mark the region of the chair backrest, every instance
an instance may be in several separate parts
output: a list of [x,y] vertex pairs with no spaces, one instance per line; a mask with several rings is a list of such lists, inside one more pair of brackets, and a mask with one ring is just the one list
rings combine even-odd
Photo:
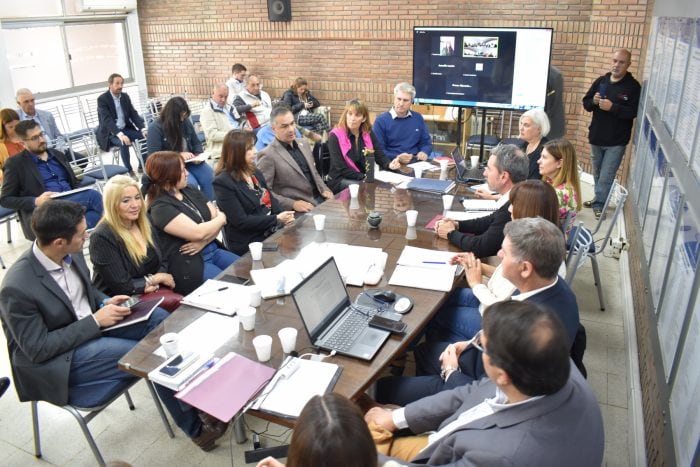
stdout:
[[628,196],[628,192],[626,188],[622,186],[616,181],[611,188],[610,193],[603,209],[603,213],[600,217],[596,230],[592,231],[593,235],[601,228],[607,208],[614,196],[616,206],[613,214],[610,218],[608,226],[604,237],[598,244],[594,252],[590,253],[595,255],[599,254],[605,247],[608,243],[613,229],[618,219],[622,212],[626,200]]
[[568,231],[574,217],[574,211],[570,210],[568,210],[565,218],[563,222],[561,223],[560,227],[563,233],[566,235],[567,231]]
[[589,251],[593,242],[593,238],[592,233],[583,227],[583,222],[580,222],[573,232],[571,237],[569,250],[566,259],[566,275],[565,280],[567,284],[571,285],[578,269],[582,266],[586,259]]

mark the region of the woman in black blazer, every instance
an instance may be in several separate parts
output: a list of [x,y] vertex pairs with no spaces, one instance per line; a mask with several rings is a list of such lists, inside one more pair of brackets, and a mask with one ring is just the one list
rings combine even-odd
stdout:
[[228,220],[225,231],[229,249],[237,254],[242,255],[247,251],[249,243],[263,240],[278,228],[294,221],[294,211],[282,211],[281,207],[268,188],[262,173],[255,168],[256,153],[254,149],[256,138],[252,132],[241,130],[231,130],[224,139],[221,157],[216,169],[216,176],[213,183],[217,205],[223,212]]

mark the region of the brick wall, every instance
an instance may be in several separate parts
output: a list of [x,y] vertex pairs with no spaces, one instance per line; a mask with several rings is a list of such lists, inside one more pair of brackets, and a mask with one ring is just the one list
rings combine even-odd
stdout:
[[273,96],[280,96],[296,76],[308,78],[312,90],[322,103],[332,107],[332,119],[336,120],[345,101],[353,97],[364,98],[372,111],[380,112],[389,108],[393,86],[400,81],[410,81],[412,74],[412,27],[417,26],[508,26],[552,27],[554,31],[553,64],[562,71],[565,81],[565,106],[568,117],[567,135],[575,143],[584,169],[590,170],[586,137],[589,118],[580,105],[581,98],[593,80],[608,69],[612,49],[627,46],[633,53],[632,73],[639,71],[649,24],[651,0],[560,0],[556,3],[520,0],[508,3],[499,0],[439,2],[435,0],[292,0],[293,21],[289,23],[268,22],[266,0],[235,1],[231,0],[140,0],[138,4],[146,72],[151,96],[187,92],[189,96],[206,98],[214,81],[228,79],[232,63],[240,62],[261,75],[265,90]]

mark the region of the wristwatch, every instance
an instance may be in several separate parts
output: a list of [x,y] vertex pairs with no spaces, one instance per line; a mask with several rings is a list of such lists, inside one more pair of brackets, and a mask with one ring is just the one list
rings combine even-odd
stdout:
[[460,372],[460,371],[459,367],[456,367],[448,366],[441,369],[440,377],[446,382],[449,377],[450,377],[452,373],[456,372]]

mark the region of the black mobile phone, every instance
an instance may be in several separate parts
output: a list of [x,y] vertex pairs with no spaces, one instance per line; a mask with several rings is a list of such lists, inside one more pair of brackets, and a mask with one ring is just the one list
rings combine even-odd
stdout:
[[220,280],[226,282],[243,285],[247,285],[250,283],[250,279],[244,278],[239,276],[231,275],[228,274],[221,277]]
[[381,329],[394,333],[400,334],[404,333],[407,327],[406,323],[402,321],[397,321],[376,315],[374,315],[368,323],[370,327],[371,326],[376,328]]
[[175,376],[188,367],[197,360],[197,355],[191,352],[183,355],[179,355],[175,357],[166,365],[162,367],[159,371],[161,373],[168,376]]
[[141,301],[139,297],[131,297],[121,304],[121,306],[129,307],[130,308],[132,307]]
[[262,250],[265,251],[277,251],[278,249],[278,244],[273,242],[265,242],[267,243],[263,243]]

